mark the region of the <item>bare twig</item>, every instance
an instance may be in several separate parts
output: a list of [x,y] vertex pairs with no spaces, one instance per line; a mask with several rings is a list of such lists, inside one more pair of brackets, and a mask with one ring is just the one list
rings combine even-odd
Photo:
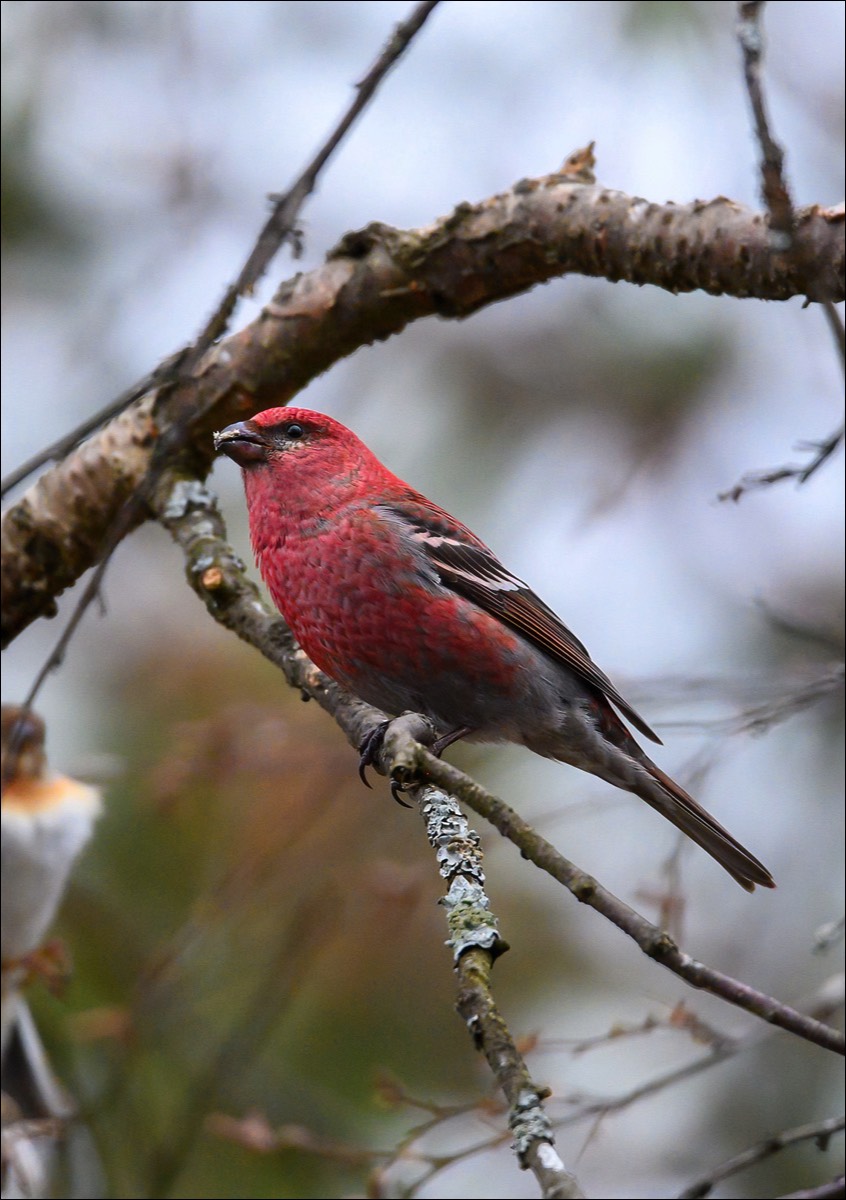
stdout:
[[[395,721],[388,727],[378,768],[402,784],[414,785],[424,779],[439,786],[489,820],[533,862],[564,885],[580,901],[595,909],[636,942],[643,952],[690,984],[713,994],[767,1022],[822,1047],[844,1054],[846,1046],[842,1032],[702,963],[682,951],[664,931],[656,927],[563,856],[512,809],[459,770],[432,755],[409,734],[407,726]],[[198,482],[170,477],[160,487],[154,502],[156,514],[185,552],[188,579],[216,620],[250,643],[282,668],[290,684],[313,697],[331,714],[356,748],[385,715],[346,693],[321,673],[295,644],[285,623],[271,613],[255,586],[244,577],[242,566],[226,543],[224,525],[210,494]]]
[[757,1163],[786,1148],[805,1141],[814,1140],[820,1150],[825,1151],[832,1136],[843,1129],[846,1121],[843,1117],[837,1117],[789,1129],[769,1137],[723,1163],[679,1194],[679,1200],[701,1200],[706,1197],[717,1183],[742,1170]]
[[726,491],[718,494],[718,500],[723,501],[730,500],[737,502],[747,492],[790,479],[795,479],[799,485],[803,484],[826,462],[842,443],[846,429],[842,424],[838,429],[821,441],[809,441],[797,443],[796,450],[814,453],[809,462],[803,465],[797,464],[786,464],[779,467],[746,473],[736,485]]
[[[834,693],[842,691],[844,684],[844,664],[837,662],[820,671],[811,678],[791,679],[782,675],[773,686],[769,696],[759,702],[748,705],[730,716],[722,717],[666,720],[661,723],[663,729],[672,729],[683,732],[706,732],[713,736],[735,736],[743,734],[759,735],[821,702]],[[782,623],[781,628],[787,628],[786,623]]]
[[770,132],[760,76],[760,66],[763,50],[763,37],[760,25],[760,15],[764,5],[763,0],[739,0],[738,36],[743,56],[745,81],[754,117],[756,134],[762,153],[761,169],[763,198],[770,214],[770,225],[774,249],[781,251],[790,250],[793,242],[794,220],[793,208],[783,170],[784,160],[783,151]]
[[[447,1153],[439,1154],[428,1151],[422,1144],[427,1135],[441,1130],[446,1123],[456,1118],[481,1113],[487,1116],[504,1111],[504,1106],[486,1098],[481,1102],[450,1106],[424,1101],[392,1086],[388,1103],[420,1109],[432,1116],[408,1130],[389,1151],[340,1141],[322,1135],[303,1125],[290,1123],[274,1128],[261,1112],[252,1112],[240,1119],[216,1113],[207,1118],[206,1126],[212,1133],[235,1143],[254,1153],[269,1154],[293,1150],[352,1167],[370,1167],[370,1174],[366,1195],[373,1198],[397,1194],[412,1196],[439,1174],[461,1161],[496,1148],[504,1142],[508,1134],[500,1131]],[[391,1173],[410,1164],[423,1167],[411,1185],[391,1186]]]
[[[760,20],[765,0],[738,0],[738,35],[743,57],[745,82],[754,118],[756,134],[761,151],[762,194],[769,213],[772,250],[800,261],[804,252],[796,242],[796,217],[784,172],[784,153],[770,130],[760,73],[763,50],[763,37]],[[842,426],[826,439],[801,443],[796,448],[813,454],[811,460],[803,465],[792,464],[746,473],[734,487],[718,495],[718,499],[738,501],[746,492],[789,479],[796,479],[799,484],[805,483],[837,449],[845,436]],[[846,349],[843,326],[834,307],[833,296],[821,278],[809,281],[808,297],[821,302],[838,346],[841,361],[846,367]]]
[[817,1188],[804,1189],[780,1196],[779,1200],[842,1200],[846,1194],[846,1176],[841,1174]]
[[[627,1109],[642,1100],[692,1078],[737,1056],[758,1047],[776,1033],[776,1029],[757,1026],[741,1037],[731,1037],[712,1031],[708,1039],[710,1049],[708,1053],[681,1066],[663,1072],[627,1090],[610,1097],[563,1097],[564,1101],[573,1106],[572,1111],[552,1122],[557,1130],[572,1126],[592,1117],[598,1122],[611,1114]],[[804,998],[801,1004],[817,1017],[829,1017],[842,1008],[844,993],[844,982],[842,974],[829,979],[816,994]]]
[[686,1032],[696,1043],[718,1049],[728,1042],[734,1041],[705,1022],[682,1002],[678,1002],[666,1016],[659,1017],[650,1014],[637,1024],[629,1025],[615,1023],[606,1032],[580,1039],[546,1039],[537,1049],[551,1051],[562,1047],[568,1049],[573,1056],[581,1055],[600,1047],[606,1047],[627,1039],[649,1035],[658,1030],[677,1033]]
[[299,249],[298,217],[305,202],[315,189],[320,172],[440,0],[421,0],[407,20],[396,27],[374,64],[357,86],[353,101],[312,159],[285,193],[272,196],[273,208],[235,282],[229,286],[196,340],[173,354],[149,374],[128,389],[84,423],[25,462],[2,481],[2,496],[45,463],[63,457],[83,439],[134,401],[153,389],[166,389],[191,376],[207,351],[225,333],[238,299],[252,290],[276,254],[286,242],[294,242],[295,251]]
[[230,286],[191,351],[183,371],[187,374],[193,371],[208,348],[225,332],[238,299],[252,290],[281,246],[293,240],[296,251],[299,237],[296,224],[304,202],[314,190],[321,170],[373,96],[385,77],[401,56],[440,0],[421,0],[406,21],[397,26],[374,64],[356,87],[356,96],[332,132],[286,193],[271,196],[274,206],[246,262],[234,283]]
[[837,920],[826,922],[815,931],[812,949],[814,953],[821,954],[827,953],[833,946],[843,939],[846,926],[846,918],[841,916]]
[[821,304],[835,341],[843,370],[846,372],[846,330],[834,303],[831,299],[824,299]]

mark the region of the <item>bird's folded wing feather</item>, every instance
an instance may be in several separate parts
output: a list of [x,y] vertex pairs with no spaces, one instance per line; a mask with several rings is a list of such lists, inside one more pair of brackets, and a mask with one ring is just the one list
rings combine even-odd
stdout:
[[504,622],[586,683],[597,689],[646,737],[660,745],[660,739],[632,707],[627,703],[607,677],[593,661],[584,646],[541,599],[520,579],[508,572],[486,545],[455,523],[447,513],[420,495],[388,504],[391,513],[404,521],[411,536],[422,549],[444,585]]

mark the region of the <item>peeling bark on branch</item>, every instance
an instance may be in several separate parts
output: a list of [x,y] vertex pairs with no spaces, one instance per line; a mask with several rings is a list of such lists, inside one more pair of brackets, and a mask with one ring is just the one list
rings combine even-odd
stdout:
[[320,268],[285,281],[256,321],[211,349],[192,378],[180,381],[155,408],[147,396],[44,475],[4,516],[2,530],[2,643],[4,647],[34,619],[54,612],[56,598],[101,557],[109,530],[121,506],[145,478],[158,436],[176,427],[186,430],[196,459],[207,469],[212,459],[211,431],[267,406],[285,404],[312,379],[357,348],[400,332],[411,321],[430,315],[459,318],[550,279],[572,273],[658,286],[674,292],[695,291],[781,301],[798,295],[821,301],[844,299],[844,209],[812,207],[797,212],[793,252],[788,256],[772,250],[767,217],[722,198],[683,205],[657,205],[595,184],[582,182],[565,173],[517,183],[512,190],[474,205],[460,204],[451,215],[421,230],[401,231],[377,224],[345,236]]
[[156,427],[152,417],[152,397],[146,397],[113,420],[54,469],[47,472],[27,493],[4,513],[2,528],[2,648],[36,617],[56,615],[56,598],[102,555],[109,528],[144,477],[156,437]]

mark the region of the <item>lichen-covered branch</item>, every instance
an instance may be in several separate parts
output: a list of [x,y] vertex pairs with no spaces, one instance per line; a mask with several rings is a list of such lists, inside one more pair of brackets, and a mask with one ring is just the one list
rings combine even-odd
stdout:
[[768,217],[721,198],[682,205],[652,203],[591,182],[592,173],[565,166],[562,172],[517,183],[511,190],[476,204],[461,204],[449,215],[420,230],[397,230],[377,223],[345,236],[320,268],[285,281],[256,320],[211,348],[191,378],[172,387],[157,406],[146,396],[41,477],[4,515],[0,540],[3,647],[36,618],[53,613],[56,598],[100,558],[119,510],[146,477],[158,441],[172,429],[181,430],[198,474],[212,461],[211,431],[263,408],[286,403],[315,377],[358,348],[401,332],[410,322],[433,314],[457,319],[551,279],[573,273],[658,286],[676,293],[690,291],[777,300],[799,296],[823,300],[844,298],[844,209],[813,206],[795,213],[794,248],[789,258],[773,251],[768,235]]
[[[490,968],[496,956],[508,947],[500,938],[484,892],[479,843],[451,796],[423,785],[415,791],[432,845],[436,849],[440,872],[450,883],[444,902],[459,982],[458,1010],[467,1023],[478,1048],[484,1052],[508,1100],[515,1147],[520,1163],[533,1171],[541,1183],[543,1196],[558,1200],[581,1196],[578,1186],[555,1152],[550,1125],[542,1109],[542,1095],[532,1084],[526,1066],[494,1004],[490,989]],[[216,620],[252,644],[282,669],[289,684],[320,703],[338,722],[357,747],[366,733],[384,720],[384,714],[343,691],[311,663],[294,641],[285,623],[266,605],[256,586],[243,575],[243,565],[226,543],[224,525],[210,493],[197,481],[172,475],[163,480],[153,500],[158,516],[185,553],[187,578]],[[411,720],[392,723],[390,745],[399,739],[413,745],[426,725],[411,714]]]
[[423,746],[410,743],[390,763],[391,774],[407,779],[423,774],[433,782],[449,790],[492,823],[519,848],[523,855],[564,885],[577,899],[599,912],[635,941],[644,953],[695,987],[705,990],[774,1025],[842,1055],[846,1052],[846,1040],[841,1032],[761,992],[698,961],[680,949],[668,934],[648,921],[562,855],[511,808],[451,765],[433,757]]
[[337,721],[355,747],[360,745],[367,731],[385,720],[385,714],[347,693],[314,666],[297,644],[285,623],[263,598],[257,587],[244,573],[244,565],[227,544],[224,523],[213,496],[198,480],[170,472],[161,480],[152,500],[153,511],[184,552],[187,580],[216,621],[252,645],[282,670],[288,683],[300,691],[304,699],[314,699]]
[[[388,725],[376,767],[406,787],[425,782],[437,785],[487,819],[529,859],[565,886],[580,901],[595,909],[636,942],[643,952],[693,986],[715,995],[770,1024],[842,1055],[846,1050],[846,1040],[840,1031],[700,962],[680,949],[671,937],[612,894],[595,879],[568,860],[506,804],[455,767],[431,755],[417,739],[424,735],[426,719],[412,714]],[[156,514],[185,552],[188,579],[216,620],[256,647],[283,670],[289,683],[329,712],[356,748],[386,715],[345,692],[318,670],[297,646],[284,622],[269,609],[254,584],[245,578],[242,565],[226,543],[224,526],[210,493],[196,481],[171,475],[161,483],[153,501]]]
[[541,1187],[541,1195],[552,1200],[571,1200],[583,1195],[574,1177],[567,1171],[554,1146],[553,1130],[542,1103],[548,1094],[533,1083],[524,1060],[495,1004],[491,987],[491,970],[495,958],[507,948],[501,938],[485,892],[480,843],[453,797],[439,788],[424,784],[411,790],[425,820],[428,839],[437,853],[440,874],[448,881],[448,891],[442,902],[445,908],[459,983],[457,1007],[478,1049],[483,1053],[509,1104],[509,1124],[513,1137],[513,1148],[522,1167],[533,1172]]

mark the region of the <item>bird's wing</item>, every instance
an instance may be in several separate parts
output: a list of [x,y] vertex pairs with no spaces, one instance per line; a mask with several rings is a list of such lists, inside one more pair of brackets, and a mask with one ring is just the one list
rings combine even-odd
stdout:
[[443,584],[501,620],[614,704],[638,731],[660,745],[659,737],[624,699],[607,677],[593,661],[584,646],[556,615],[524,582],[506,570],[490,549],[436,505],[415,493],[406,499],[392,500],[386,507],[407,526],[410,535],[421,548]]

